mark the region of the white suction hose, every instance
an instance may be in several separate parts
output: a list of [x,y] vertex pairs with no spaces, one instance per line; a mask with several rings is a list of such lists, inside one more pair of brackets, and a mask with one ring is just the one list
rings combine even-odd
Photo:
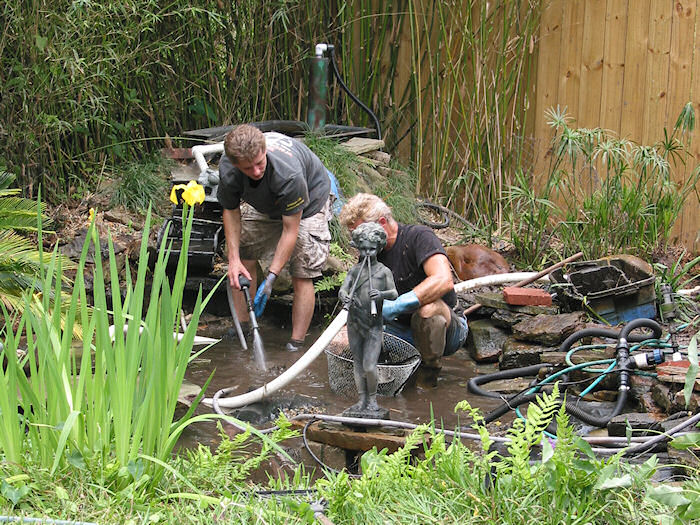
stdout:
[[223,142],[220,143],[203,145],[193,146],[191,150],[197,164],[200,170],[200,173],[205,171],[208,169],[208,165],[206,161],[204,156],[205,154],[223,152],[224,150],[224,146]]
[[[536,272],[516,272],[514,273],[495,274],[468,280],[455,284],[454,288],[457,293],[482,286],[499,285],[513,282],[517,282],[531,278],[536,275]],[[545,275],[539,279],[548,281],[549,277]]]
[[[218,399],[218,405],[222,408],[238,408],[253,403],[259,402],[277,390],[285,386],[310,365],[323,351],[346,323],[348,314],[347,310],[343,309],[336,317],[311,347],[288,369],[282,374],[270,382],[253,391],[232,397]],[[212,406],[212,398],[205,398],[202,402],[208,406]]]

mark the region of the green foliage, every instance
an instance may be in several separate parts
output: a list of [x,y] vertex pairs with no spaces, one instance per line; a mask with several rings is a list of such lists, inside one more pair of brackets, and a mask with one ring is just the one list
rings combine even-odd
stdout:
[[514,245],[518,261],[523,266],[533,268],[540,268],[544,266],[551,254],[551,248],[550,241],[557,231],[556,227],[551,227],[553,217],[556,213],[556,205],[554,200],[559,182],[558,177],[550,177],[546,182],[543,188],[537,191],[535,180],[522,171],[517,171],[513,184],[506,193],[508,199],[510,238]]
[[542,3],[516,0],[489,2],[470,0],[465,2],[408,2],[412,55],[413,82],[411,95],[414,102],[412,112],[417,121],[413,158],[421,173],[417,187],[428,195],[432,201],[444,203],[490,233],[502,227],[504,196],[511,174],[521,169],[529,159],[525,138],[528,79],[533,67],[532,43],[537,37]]
[[172,163],[165,161],[161,155],[151,155],[141,160],[122,163],[119,168],[119,176],[115,184],[110,203],[111,206],[123,206],[132,211],[144,214],[152,204],[161,204],[167,200],[169,185],[168,179]]
[[[485,428],[480,413],[464,401],[456,409],[468,411],[483,438],[481,454],[456,439],[450,443],[430,425],[422,425],[411,434],[404,448],[393,454],[375,450],[365,453],[362,459],[362,478],[353,481],[343,472],[316,483],[329,505],[327,516],[335,523],[385,522],[394,523],[450,523],[463,521],[465,515],[473,523],[627,523],[632,522],[655,523],[657,507],[652,504],[643,504],[639,498],[656,466],[655,458],[640,466],[623,465],[618,456],[605,460],[597,460],[590,446],[574,434],[556,391],[529,406],[527,422],[513,427],[509,433],[508,454],[501,455],[490,449],[492,442]],[[554,417],[557,421],[557,440],[550,442],[541,432]],[[540,459],[531,460],[532,451],[540,452]],[[491,474],[493,465],[496,470],[495,477]]]
[[253,441],[254,435],[251,428],[230,438],[218,422],[220,441],[214,453],[209,447],[200,444],[195,450],[185,450],[184,457],[180,459],[180,466],[179,471],[197,488],[199,493],[216,494],[224,487],[231,492],[237,484],[244,488],[244,482],[249,478],[250,474],[256,470],[279,448],[275,445],[287,439],[298,436],[298,432],[290,430],[290,424],[284,416],[280,416],[276,422],[278,428],[262,442],[262,446],[258,447],[259,440]]
[[693,109],[686,106],[671,134],[664,130],[664,139],[651,146],[639,145],[614,137],[607,131],[597,128],[591,129],[571,127],[565,110],[553,109],[548,112],[549,124],[555,130],[547,176],[541,181],[518,175],[509,192],[511,235],[519,251],[520,259],[539,269],[548,259],[558,258],[559,252],[570,253],[584,251],[584,257],[593,259],[614,253],[632,253],[644,257],[667,245],[672,229],[686,202],[697,190],[697,184],[700,179],[700,166],[696,167],[688,178],[679,183],[673,181],[671,176],[673,169],[682,170],[690,156],[686,141],[691,120],[687,113]]
[[304,138],[305,143],[319,158],[327,169],[333,173],[338,181],[341,191],[345,196],[357,193],[357,183],[360,172],[361,157],[345,148],[336,140],[318,135],[319,134],[309,133]]
[[[15,180],[15,176],[5,171],[0,170],[0,277],[0,304],[10,312],[21,312],[25,307],[24,294],[29,291],[52,294],[53,290],[43,290],[41,277],[42,269],[41,254],[35,245],[24,233],[36,232],[39,224],[49,224],[48,218],[44,215],[45,204],[20,197],[20,190],[11,187]],[[74,266],[66,258],[60,257],[62,265],[67,268]],[[30,300],[30,306],[36,309],[37,303]],[[69,280],[64,276],[63,283],[67,284]]]
[[[49,469],[51,474],[70,464],[100,464],[102,471],[95,476],[120,489],[130,486],[136,491],[155,486],[163,474],[176,441],[186,426],[195,421],[210,419],[207,415],[191,417],[195,406],[178,420],[174,419],[177,398],[191,352],[199,316],[208,299],[198,296],[189,326],[179,342],[173,333],[178,330],[187,263],[186,255],[192,219],[190,212],[183,238],[183,248],[171,286],[165,270],[169,252],[163,244],[156,258],[149,295],[145,292],[149,261],[147,235],[143,237],[135,281],[128,271],[126,284],[119,282],[113,246],[109,239],[109,262],[106,268],[98,256],[91,276],[94,284],[91,309],[88,305],[85,274],[88,248],[99,250],[100,243],[94,223],[90,227],[77,269],[74,286],[68,304],[53,299],[60,296],[64,267],[56,252],[50,257],[42,254],[41,287],[54,293],[42,295],[38,307],[28,308],[32,299],[25,297],[25,309],[15,322],[6,322],[2,358],[8,364],[0,373],[0,409],[3,413],[0,446],[4,460],[18,465],[31,465]],[[73,333],[76,322],[83,326],[82,353],[74,354]],[[23,358],[18,353],[21,344],[27,344]],[[146,220],[145,232],[149,230],[150,213]],[[111,289],[111,301],[107,299],[107,289]]]
[[684,249],[682,254],[672,263],[670,267],[662,263],[654,263],[654,269],[657,277],[655,284],[657,299],[661,305],[664,299],[661,287],[662,284],[668,284],[671,288],[672,299],[674,303],[676,312],[681,320],[687,322],[691,322],[700,312],[700,306],[696,301],[689,297],[678,294],[678,290],[692,288],[697,284],[700,274],[696,273],[693,275],[692,273],[700,262],[700,256],[694,258],[686,263],[683,263],[686,253]]

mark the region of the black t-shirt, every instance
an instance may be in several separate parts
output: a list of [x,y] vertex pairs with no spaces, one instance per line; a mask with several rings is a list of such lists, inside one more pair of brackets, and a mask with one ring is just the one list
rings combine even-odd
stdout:
[[[431,256],[437,254],[447,255],[441,242],[429,227],[421,225],[405,225],[399,223],[396,241],[390,250],[383,250],[378,256],[378,260],[388,267],[392,272],[397,290],[399,295],[410,291],[427,277],[422,264]],[[457,297],[454,288],[441,298],[452,309],[457,303]],[[410,314],[398,317],[399,322],[410,325]]]
[[219,165],[220,182],[218,187],[217,198],[224,209],[238,209],[241,200],[249,203],[258,211],[276,219],[284,215],[293,215],[302,210],[302,218],[307,218],[319,212],[328,199],[330,191],[330,180],[326,170],[318,157],[302,142],[278,133],[265,133],[267,164],[264,176],[258,181],[253,181],[232,165],[227,156],[223,155]]

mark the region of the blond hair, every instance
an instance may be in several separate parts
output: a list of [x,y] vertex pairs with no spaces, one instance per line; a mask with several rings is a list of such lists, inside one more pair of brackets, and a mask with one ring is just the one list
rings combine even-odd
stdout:
[[251,125],[245,124],[235,126],[226,136],[224,142],[224,147],[225,153],[234,165],[242,161],[253,161],[260,153],[266,149],[266,143],[264,134],[257,128]]
[[346,202],[341,211],[339,218],[341,224],[350,229],[359,222],[376,222],[383,217],[390,222],[394,221],[390,207],[381,199],[375,195],[364,193],[358,193]]

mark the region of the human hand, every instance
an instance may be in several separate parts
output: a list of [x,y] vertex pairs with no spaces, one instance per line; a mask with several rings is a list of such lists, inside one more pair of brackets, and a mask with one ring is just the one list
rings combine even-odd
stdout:
[[232,288],[240,290],[241,289],[241,285],[239,277],[242,276],[250,280],[250,275],[246,268],[239,261],[235,261],[229,260],[228,269],[227,271],[229,282]]
[[258,289],[254,301],[254,310],[256,317],[260,317],[262,314],[272,291],[272,286],[277,276],[274,272],[269,272],[265,280]]
[[370,299],[375,300],[381,297],[381,292],[377,289],[370,289],[369,293],[369,297]]
[[394,300],[385,300],[383,303],[382,312],[383,320],[390,321],[402,314],[414,311],[421,305],[414,291],[412,290],[403,294]]

